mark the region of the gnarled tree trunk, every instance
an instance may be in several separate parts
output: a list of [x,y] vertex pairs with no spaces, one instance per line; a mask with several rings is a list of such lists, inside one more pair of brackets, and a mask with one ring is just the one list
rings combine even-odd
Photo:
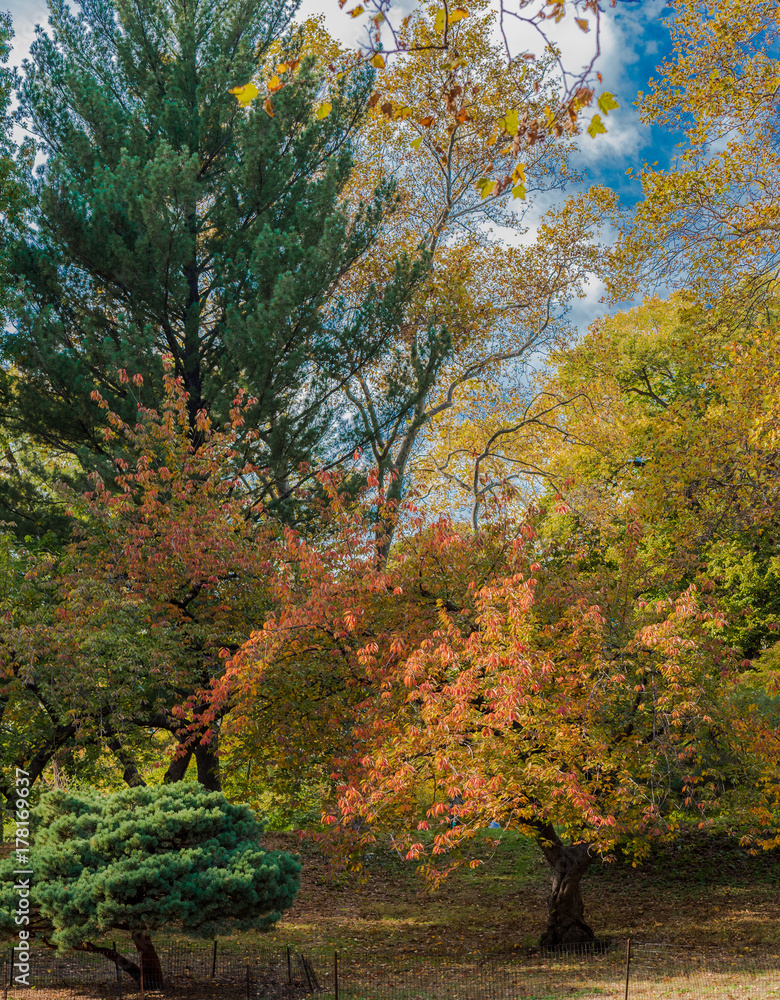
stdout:
[[[118,969],[125,971],[136,983],[140,983],[140,967],[135,963],[126,958],[113,948],[96,945],[91,942],[87,941],[82,943],[78,946],[74,946],[74,951],[85,951],[90,953],[101,954],[110,961],[115,963]],[[47,945],[54,948],[54,945]],[[44,943],[48,943],[44,939]]]
[[139,964],[142,968],[144,989],[159,990],[164,989],[164,980],[162,968],[152,940],[145,931],[133,931],[132,938],[138,952]]
[[581,880],[592,860],[589,844],[583,842],[565,846],[551,826],[546,826],[538,841],[551,870],[551,883],[548,898],[548,922],[540,941],[542,947],[556,947],[561,945],[587,943],[595,940],[594,932],[584,919],[584,905],[581,892]]

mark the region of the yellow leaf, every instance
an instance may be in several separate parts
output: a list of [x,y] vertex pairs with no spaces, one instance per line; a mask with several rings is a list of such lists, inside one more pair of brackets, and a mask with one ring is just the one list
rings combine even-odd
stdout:
[[525,169],[523,163],[518,163],[511,175],[512,181],[522,184],[526,183]]
[[259,94],[259,89],[251,82],[244,85],[233,88],[228,92],[235,96],[242,107],[248,106]]
[[509,135],[516,135],[519,125],[519,115],[517,110],[511,110],[499,121],[498,125]]
[[385,59],[381,53],[377,53],[371,58],[370,62],[373,67],[377,69],[385,69]]
[[328,117],[332,110],[332,103],[328,101],[323,101],[317,106],[316,115],[318,119],[323,120]]
[[411,107],[405,106],[396,111],[395,116],[400,119],[405,119],[410,117],[414,115],[414,111]]
[[263,107],[266,112],[270,117],[274,117],[274,111],[272,102],[270,96],[264,101]]
[[270,93],[275,93],[279,91],[284,85],[278,75],[274,75],[267,83],[267,88]]
[[482,200],[486,198],[494,193],[498,186],[497,181],[486,178],[481,178],[476,184],[476,189],[480,192]]
[[601,133],[606,133],[607,130],[602,121],[600,115],[595,114],[590,124],[587,129],[587,134],[594,138]]
[[439,9],[435,15],[434,22],[435,30],[442,33],[445,29],[445,26],[454,24],[468,16],[468,11],[462,7],[457,7],[448,13],[444,8]]
[[434,121],[434,116],[429,115],[419,120],[419,124],[426,128],[430,128]]
[[423,139],[422,135],[410,143],[410,148],[417,150],[419,150],[421,146]]
[[581,30],[586,33],[589,32],[590,28],[588,20],[586,19],[575,18],[575,22],[580,29]]
[[512,197],[517,198],[524,199],[526,196],[526,189],[523,183],[520,183],[511,188]]
[[620,107],[619,103],[615,99],[613,94],[609,92],[603,92],[597,100],[598,107],[602,113],[607,114],[611,111]]
[[358,5],[354,8],[348,12],[351,17],[355,18],[361,15],[364,11],[364,7],[362,5]]
[[283,63],[278,64],[276,68],[276,72],[283,74],[287,72],[290,68],[289,64],[283,62]]

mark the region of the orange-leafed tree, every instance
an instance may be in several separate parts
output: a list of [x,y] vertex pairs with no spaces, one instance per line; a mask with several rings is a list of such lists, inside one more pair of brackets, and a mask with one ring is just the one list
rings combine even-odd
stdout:
[[[542,940],[547,945],[590,941],[595,936],[585,917],[580,882],[590,864],[619,850],[640,858],[652,840],[688,823],[729,826],[769,837],[777,819],[764,794],[772,761],[756,749],[768,727],[756,724],[752,742],[733,725],[743,701],[733,693],[737,662],[719,636],[723,620],[706,592],[693,585],[653,601],[642,597],[652,575],[641,552],[642,525],[637,522],[604,553],[573,535],[545,542],[529,520],[510,533],[506,522],[477,534],[446,520],[410,531],[381,575],[369,559],[367,576],[356,562],[327,579],[320,563],[308,603],[270,620],[231,661],[223,687],[237,702],[229,724],[247,755],[259,746],[281,746],[293,733],[300,776],[307,774],[301,746],[316,750],[325,841],[349,857],[388,836],[435,881],[473,854],[475,832],[493,823],[534,837],[551,869],[548,922]],[[302,703],[288,699],[284,721],[275,727],[267,709],[277,678],[294,667],[304,675]],[[326,688],[338,679],[347,697]]]
[[[18,761],[37,779],[59,749],[102,747],[118,760],[129,784],[144,783],[133,753],[156,732],[164,737],[161,748],[173,747],[165,780],[180,780],[194,756],[199,781],[208,788],[219,789],[219,716],[206,729],[197,714],[230,649],[238,649],[269,609],[273,533],[259,508],[246,499],[257,471],[245,462],[240,449],[243,415],[251,400],[239,398],[224,429],[215,432],[204,412],[199,413],[193,439],[187,396],[180,381],[168,375],[165,384],[166,395],[159,411],[139,406],[138,424],[127,425],[96,392],[95,401],[107,411],[106,447],[115,455],[115,489],[96,476],[93,489],[85,496],[68,495],[77,539],[58,556],[30,555],[22,591],[7,602],[0,647],[3,683],[9,719],[31,713],[40,721],[36,735],[20,744]],[[141,392],[140,378],[121,377],[128,392]]]

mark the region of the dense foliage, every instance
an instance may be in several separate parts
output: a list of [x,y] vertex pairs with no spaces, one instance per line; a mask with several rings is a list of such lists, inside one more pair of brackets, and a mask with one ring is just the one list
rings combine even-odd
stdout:
[[[37,904],[57,944],[93,948],[92,937],[124,926],[153,965],[149,933],[174,913],[189,933],[215,933],[224,914],[199,882],[204,856],[224,850],[223,880],[240,879],[234,918],[244,927],[273,920],[295,895],[295,863],[264,860],[250,813],[208,792],[274,808],[278,820],[307,826],[344,862],[388,836],[435,883],[473,855],[474,832],[492,823],[533,837],[551,871],[547,944],[591,940],[579,883],[593,859],[621,852],[639,862],[654,841],[693,827],[738,835],[755,848],[778,845],[779,573],[777,249],[775,245],[776,71],[776,4],[674,2],[676,51],[642,105],[647,120],[684,127],[690,145],[668,173],[645,171],[645,196],[612,252],[599,243],[616,198],[600,188],[567,197],[573,148],[588,113],[592,139],[617,103],[584,72],[568,75],[557,52],[505,64],[489,3],[443,9],[427,3],[397,24],[371,13],[367,50],[344,52],[316,22],[295,26],[290,3],[94,0],[77,13],[53,3],[50,33],[40,30],[19,81],[19,115],[38,145],[0,148],[3,237],[0,355],[0,567],[0,696],[3,790],[10,799],[12,767],[24,767],[34,787],[88,783],[95,793],[41,796]],[[566,311],[595,275],[629,296],[660,277],[680,290],[597,320],[583,337],[573,336]],[[124,920],[121,894],[147,865],[155,904]],[[124,823],[139,827],[116,857],[96,848]],[[518,0],[516,13],[533,27],[568,16],[568,4],[536,17]],[[599,27],[596,4],[573,4],[581,32]],[[232,847],[200,840],[208,811]],[[84,884],[63,878],[67,857],[81,865]],[[97,905],[115,864],[117,895]],[[179,786],[192,760],[201,788]]]
[[[0,869],[2,931],[9,935],[18,930],[17,917],[28,914],[27,929],[36,930],[60,949],[71,948],[99,952],[118,962],[120,954],[98,943],[115,931],[129,932],[137,948],[147,988],[162,987],[161,968],[150,935],[155,931],[176,929],[190,936],[213,937],[231,930],[268,928],[293,903],[298,887],[299,864],[288,854],[263,851],[259,844],[262,828],[248,807],[229,804],[222,794],[210,792],[196,784],[186,783],[168,787],[127,789],[109,796],[52,791],[43,797],[32,814],[33,841],[26,866],[34,871],[29,894],[30,908],[19,909],[19,897],[15,889],[17,858],[6,859]],[[140,966],[122,958],[121,967],[140,980]]]

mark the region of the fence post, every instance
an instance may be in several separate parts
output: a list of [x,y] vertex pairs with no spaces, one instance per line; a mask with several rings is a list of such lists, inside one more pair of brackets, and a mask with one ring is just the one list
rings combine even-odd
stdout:
[[3,973],[4,995],[4,1000],[7,1000],[8,992],[8,963],[4,961],[3,968]]
[[288,943],[286,950],[287,950],[287,958],[288,980],[288,984],[292,984],[291,961],[291,951]]
[[339,1000],[339,981],[338,974],[339,970],[338,965],[338,951],[334,949],[334,984],[335,1000]]
[[[116,975],[117,982],[121,984],[121,971],[119,967],[118,963],[115,963]],[[117,954],[116,943],[114,940],[112,943],[112,948],[115,954]],[[121,996],[121,986],[120,988],[120,998]]]
[[143,959],[144,955],[143,951],[139,951],[140,978],[141,1000],[144,1000],[144,963]]
[[217,957],[217,938],[214,941],[213,955],[212,966],[212,979],[215,978],[216,965]]
[[247,963],[246,970],[246,996],[247,1000],[251,1000],[250,993],[250,967]]
[[631,939],[630,936],[627,940],[626,955],[626,965],[625,988],[625,1000],[629,1000],[629,983],[630,973],[631,951]]

